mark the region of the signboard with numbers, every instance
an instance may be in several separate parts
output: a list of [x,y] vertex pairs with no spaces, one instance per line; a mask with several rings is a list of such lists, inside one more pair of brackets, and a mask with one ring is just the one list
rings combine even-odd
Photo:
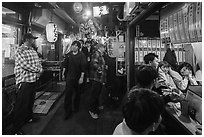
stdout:
[[174,32],[175,34],[176,43],[180,43],[181,42],[180,39],[180,35],[178,29],[178,17],[177,13],[174,13],[173,16]]
[[169,32],[170,38],[172,43],[175,43],[176,42],[175,38],[175,34],[173,30],[174,29],[173,22],[173,15],[170,15],[169,18]]
[[178,26],[179,30],[178,28],[181,40],[181,42],[186,42],[186,39],[184,33],[185,32],[183,22],[182,10],[178,11]]
[[202,41],[202,3],[201,2],[197,2],[196,5],[196,26],[195,24],[196,28],[197,36],[199,42]]
[[183,8],[182,12],[183,10],[183,15],[184,29],[186,37],[186,42],[190,42],[190,38],[189,29],[189,24],[188,11],[188,5],[187,5]]
[[196,38],[195,23],[195,4],[191,4],[189,7],[189,13],[188,11],[189,15],[188,13],[189,21],[189,28],[190,40],[191,42],[195,42],[197,39]]

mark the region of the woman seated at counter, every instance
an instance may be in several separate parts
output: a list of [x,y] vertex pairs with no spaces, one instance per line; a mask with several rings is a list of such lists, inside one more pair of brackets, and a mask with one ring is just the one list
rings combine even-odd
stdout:
[[124,120],[116,127],[114,132],[113,135],[148,135],[151,131],[155,131],[158,127],[161,121],[162,120],[161,115],[164,109],[164,104],[162,99],[160,95],[153,91],[149,89],[139,88],[141,89],[134,89],[129,92],[127,96],[126,101],[124,105],[122,110],[124,118]]
[[[165,87],[172,90],[177,89],[182,90],[180,91],[185,91],[190,83],[191,86],[192,85],[198,85],[195,78],[192,67],[190,64],[185,62],[180,65],[179,70],[181,76],[176,72],[171,70],[171,68],[169,64],[165,61],[163,61],[159,63],[158,67],[159,79],[157,83],[159,83],[158,87]],[[182,80],[181,78],[182,76]]]
[[193,69],[193,68],[189,63],[185,62],[183,62],[183,63],[179,65],[179,72],[183,78],[181,88],[181,90],[187,90],[185,89],[189,86],[187,85],[198,85],[198,83],[197,83]]

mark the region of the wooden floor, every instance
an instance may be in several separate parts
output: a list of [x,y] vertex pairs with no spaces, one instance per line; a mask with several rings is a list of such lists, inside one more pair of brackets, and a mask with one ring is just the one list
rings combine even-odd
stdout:
[[[43,135],[111,135],[113,132],[115,128],[122,120],[122,115],[120,106],[116,108],[117,107],[111,107],[112,103],[108,102],[108,103],[104,109],[100,114],[98,119],[96,120],[92,118],[91,117],[88,112],[88,105],[90,93],[88,87],[87,89],[81,96],[81,98],[80,109],[78,113],[74,113],[71,118],[65,121],[64,116],[63,101],[60,101],[62,102],[59,107],[58,109],[52,118],[47,124],[46,126],[41,133]],[[63,100],[63,96],[62,99]]]

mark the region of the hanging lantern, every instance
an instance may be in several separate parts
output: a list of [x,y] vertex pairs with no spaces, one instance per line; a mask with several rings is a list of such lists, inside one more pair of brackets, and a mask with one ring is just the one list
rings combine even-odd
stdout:
[[50,42],[56,42],[58,37],[57,29],[57,25],[55,24],[53,23],[55,22],[49,22],[46,26],[46,32],[47,40]]

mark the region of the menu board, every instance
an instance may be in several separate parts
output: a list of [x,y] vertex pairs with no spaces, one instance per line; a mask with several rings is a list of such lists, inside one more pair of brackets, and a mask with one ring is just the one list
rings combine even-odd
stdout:
[[161,43],[159,39],[156,40],[156,44],[157,46],[155,47],[160,48]]
[[138,48],[139,46],[139,39],[138,41],[137,37],[135,37],[135,48]]
[[170,15],[168,21],[169,19],[169,32],[170,38],[172,43],[175,43],[176,42],[175,38],[175,34],[173,30],[173,26],[174,28],[173,23],[173,15]]
[[189,15],[188,13],[189,21],[189,28],[190,40],[191,42],[195,42],[197,39],[196,38],[195,23],[195,5],[193,4],[192,3],[189,7],[189,13],[188,11]]
[[148,44],[148,48],[152,48],[151,39],[149,39],[147,40]]
[[185,34],[183,33],[185,33],[183,21],[182,10],[181,10],[179,11],[178,12],[178,26],[181,40],[181,42],[186,42]]
[[173,28],[175,35],[176,43],[181,43],[180,39],[180,35],[178,29],[178,17],[177,13],[174,13],[173,16],[173,20],[174,30]]
[[143,62],[143,51],[139,51],[139,62]]
[[139,56],[138,51],[135,51],[135,62],[139,62]]
[[188,5],[187,5],[182,9],[183,15],[184,29],[186,37],[186,42],[190,42],[190,38],[189,29],[189,24],[188,11]]
[[202,21],[201,23],[202,19],[202,3],[201,2],[197,2],[196,5],[196,27],[197,37],[199,42],[202,41]]
[[164,24],[165,38],[169,38],[170,37],[169,34],[168,29],[169,31],[168,26],[169,28],[168,22],[168,18],[169,17],[165,18]]

